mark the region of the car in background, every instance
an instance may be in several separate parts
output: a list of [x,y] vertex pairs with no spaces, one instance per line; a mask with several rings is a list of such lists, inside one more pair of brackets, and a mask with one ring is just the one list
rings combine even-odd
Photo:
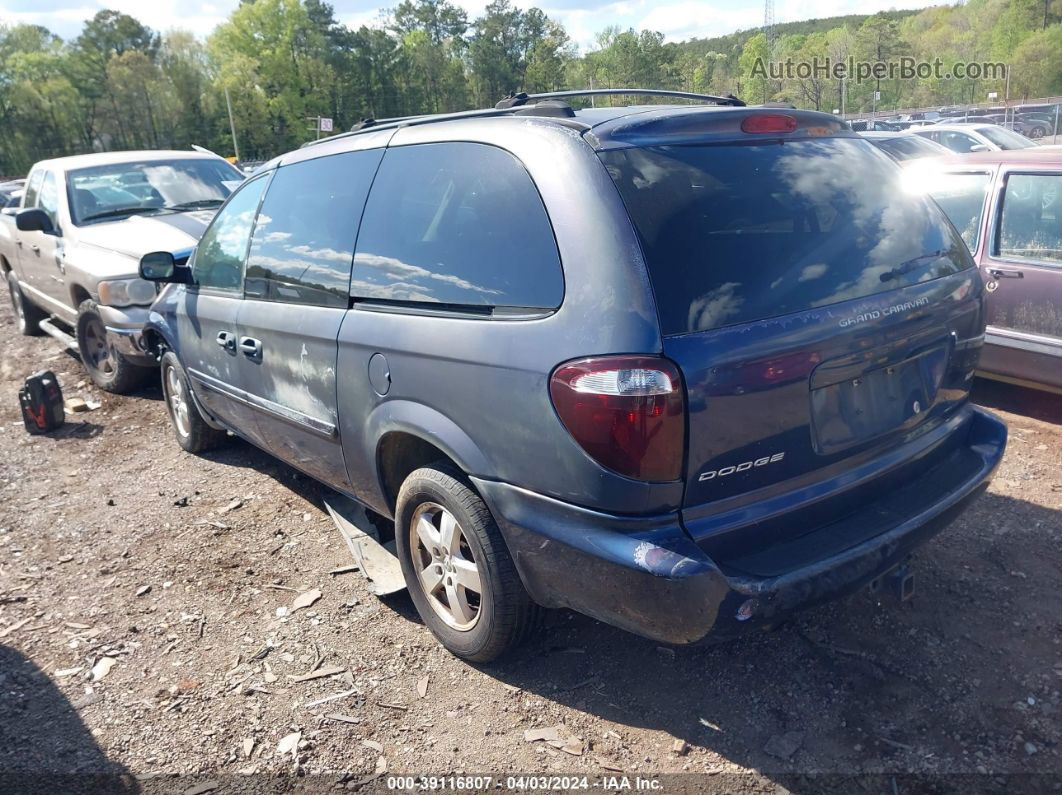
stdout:
[[155,285],[137,277],[138,258],[147,251],[162,248],[178,251],[192,248],[217,209],[245,177],[216,154],[183,151],[97,153],[41,161],[32,168],[15,215],[0,213],[0,270],[7,282],[20,333],[31,335],[46,332],[78,351],[91,379],[104,391],[125,392],[135,388],[157,363],[140,344],[140,332],[156,292]]
[[6,207],[12,195],[22,190],[26,180],[12,180],[6,182],[0,183],[0,207]]
[[860,134],[875,146],[883,151],[897,162],[909,162],[924,158],[947,156],[953,154],[950,150],[928,139],[906,131],[882,132],[865,132]]
[[573,108],[550,95],[514,97],[491,110],[379,123],[310,144],[263,165],[220,209],[185,266],[164,250],[141,259],[141,276],[168,283],[152,306],[145,336],[161,355],[162,387],[178,444],[194,453],[224,441],[229,429],[373,510],[394,538],[406,584],[423,623],[457,656],[485,662],[517,644],[535,622],[536,605],[571,608],[660,642],[687,643],[759,627],[877,580],[902,598],[911,591],[907,558],[984,490],[1006,447],[1003,423],[969,402],[969,388],[984,334],[983,286],[963,241],[934,202],[901,190],[901,170],[835,116],[811,111],[741,106],[740,99],[707,97],[723,105]]
[[1007,150],[1017,150],[1031,148],[1046,149],[1052,147],[1040,147],[1033,141],[1018,133],[995,124],[965,124],[952,122],[945,124],[937,124],[915,130],[914,133],[940,144],[953,152],[962,154],[973,152]]
[[858,119],[856,120],[851,120],[849,124],[853,130],[858,132],[873,131],[897,131],[902,128],[893,122],[884,121],[879,119]]
[[988,377],[1062,393],[1062,150],[1044,151],[1045,147],[1030,149],[973,153],[955,161],[933,164],[932,170],[920,171],[917,180],[945,211],[975,258],[986,285],[987,326],[985,346],[978,371]]
[[[18,188],[7,195],[6,199],[0,204],[0,211],[4,214],[13,216],[17,213],[24,192],[22,188]],[[1,230],[4,225],[0,225]]]

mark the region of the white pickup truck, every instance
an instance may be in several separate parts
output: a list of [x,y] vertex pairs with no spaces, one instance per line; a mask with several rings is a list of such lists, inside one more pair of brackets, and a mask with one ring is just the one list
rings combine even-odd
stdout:
[[137,387],[156,362],[141,346],[140,333],[156,291],[155,285],[138,277],[138,260],[146,252],[164,250],[179,256],[195,246],[220,204],[243,179],[243,174],[217,155],[195,151],[155,151],[88,154],[38,162],[29,174],[18,212],[0,214],[0,267],[7,282],[20,331],[27,336],[45,332],[76,348],[92,380],[104,390],[123,393]]

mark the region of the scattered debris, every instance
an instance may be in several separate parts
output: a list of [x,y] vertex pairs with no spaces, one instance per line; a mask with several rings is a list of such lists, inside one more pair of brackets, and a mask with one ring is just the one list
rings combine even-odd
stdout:
[[217,780],[208,780],[195,785],[183,791],[183,795],[201,795],[216,790],[220,785]]
[[287,678],[293,682],[302,682],[335,675],[345,673],[347,668],[339,666],[323,668],[317,670],[313,670],[307,673],[299,675],[287,675]]
[[136,596],[138,597],[146,595],[152,591],[152,585],[143,585],[136,590]]
[[255,746],[255,742],[254,738],[246,738],[243,740],[242,747],[243,753],[245,758],[250,758]]
[[291,753],[294,758],[302,735],[301,731],[296,731],[285,736],[278,743],[276,751],[278,755],[282,756]]
[[86,401],[80,398],[74,397],[66,400],[64,404],[65,411],[69,413],[79,413],[89,411],[89,407]]
[[378,701],[377,705],[381,707],[401,711],[408,711],[409,707],[401,704]]
[[383,747],[381,743],[368,739],[364,739],[360,742],[362,746],[373,750],[379,753],[383,753]]
[[322,597],[322,593],[319,589],[314,589],[303,593],[296,597],[292,603],[290,608],[292,612],[309,607],[316,603]]
[[417,685],[417,691],[420,698],[425,698],[427,693],[429,682],[429,677],[427,675],[418,680]]
[[31,617],[27,617],[10,625],[0,630],[0,638],[5,637],[14,632],[26,624],[31,620]]
[[331,569],[328,573],[333,576],[348,573],[359,572],[361,567],[356,564],[352,564]]
[[780,735],[775,735],[770,738],[763,749],[767,753],[781,759],[788,759],[801,747],[804,737],[804,732],[800,731],[791,731]]
[[525,741],[530,742],[543,741],[554,748],[575,756],[581,756],[583,752],[583,744],[582,740],[574,736],[562,725],[525,730],[524,735]]
[[323,716],[328,720],[352,724],[357,724],[361,722],[361,718],[354,717],[339,713],[328,713]]
[[351,689],[320,698],[302,705],[305,708],[309,708],[348,697],[356,693],[357,689]]
[[95,682],[99,681],[106,677],[117,661],[115,658],[104,656],[98,660],[91,670],[91,680]]
[[74,668],[56,670],[54,673],[55,676],[59,678],[63,678],[75,675],[83,670],[83,667],[76,667]]
[[686,741],[681,739],[677,739],[672,743],[671,750],[672,753],[678,756],[684,756],[688,754],[690,747]]
[[218,510],[218,513],[221,515],[231,512],[238,509],[243,506],[243,501],[239,499],[234,499],[224,507]]

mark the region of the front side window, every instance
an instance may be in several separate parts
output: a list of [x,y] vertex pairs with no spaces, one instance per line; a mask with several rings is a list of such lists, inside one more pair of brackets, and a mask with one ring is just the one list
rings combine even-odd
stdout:
[[439,143],[390,148],[383,159],[366,206],[357,244],[350,292],[354,298],[416,304],[453,306],[493,312],[501,308],[555,309],[563,298],[563,277],[556,243],[543,203],[527,171],[514,156],[496,147],[470,143]]
[[382,155],[382,150],[367,150],[324,157],[280,167],[272,179],[256,221],[247,263],[245,291],[248,296],[268,300],[337,307],[347,307],[350,276],[359,222],[369,187]]
[[42,170],[36,170],[31,175],[27,183],[25,190],[23,208],[31,208],[37,206],[37,200],[44,174]]
[[990,181],[990,175],[986,173],[941,173],[923,176],[925,191],[935,200],[959,232],[971,252],[976,251],[982,222],[985,197]]
[[38,202],[41,209],[48,214],[54,227],[58,227],[58,192],[56,179],[54,173],[48,172],[45,177],[41,186]]
[[243,268],[254,219],[261,197],[268,180],[264,175],[249,182],[240,188],[217,214],[196,248],[192,265],[195,282],[201,287],[228,290],[237,290],[242,286]]
[[1026,259],[1053,263],[1062,263],[1062,175],[1048,174],[1011,174],[1006,181],[996,255],[1006,258]]
[[940,134],[940,143],[952,151],[959,153],[966,153],[972,151],[973,147],[979,144],[977,140],[971,136],[964,133],[953,131],[942,131]]
[[620,193],[642,241],[664,334],[681,334],[746,323],[864,297],[945,276],[974,265],[965,245],[936,205],[926,197],[903,190],[900,169],[862,138],[841,137],[766,143],[636,147],[599,153]]

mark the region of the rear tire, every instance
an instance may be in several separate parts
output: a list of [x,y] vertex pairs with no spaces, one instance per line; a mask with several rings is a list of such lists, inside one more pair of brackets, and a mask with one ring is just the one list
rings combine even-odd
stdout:
[[186,452],[199,453],[218,447],[226,441],[228,435],[225,431],[216,429],[207,424],[192,396],[186,375],[176,355],[171,351],[167,351],[162,358],[160,368],[163,394],[168,414],[179,444]]
[[396,511],[396,545],[406,583],[420,617],[444,647],[457,656],[473,662],[490,662],[518,647],[537,626],[543,609],[533,603],[523,586],[509,551],[490,511],[463,474],[447,462],[441,462],[414,471],[406,478],[399,492]]
[[83,365],[95,384],[105,391],[120,394],[128,393],[143,385],[152,368],[141,367],[131,362],[115,349],[111,343],[96,302],[90,299],[79,304],[76,328],[76,338]]
[[9,290],[11,303],[19,333],[25,336],[39,336],[43,333],[38,326],[41,321],[47,318],[47,314],[34,305],[23,293],[14,272],[9,272],[7,276],[7,282]]

